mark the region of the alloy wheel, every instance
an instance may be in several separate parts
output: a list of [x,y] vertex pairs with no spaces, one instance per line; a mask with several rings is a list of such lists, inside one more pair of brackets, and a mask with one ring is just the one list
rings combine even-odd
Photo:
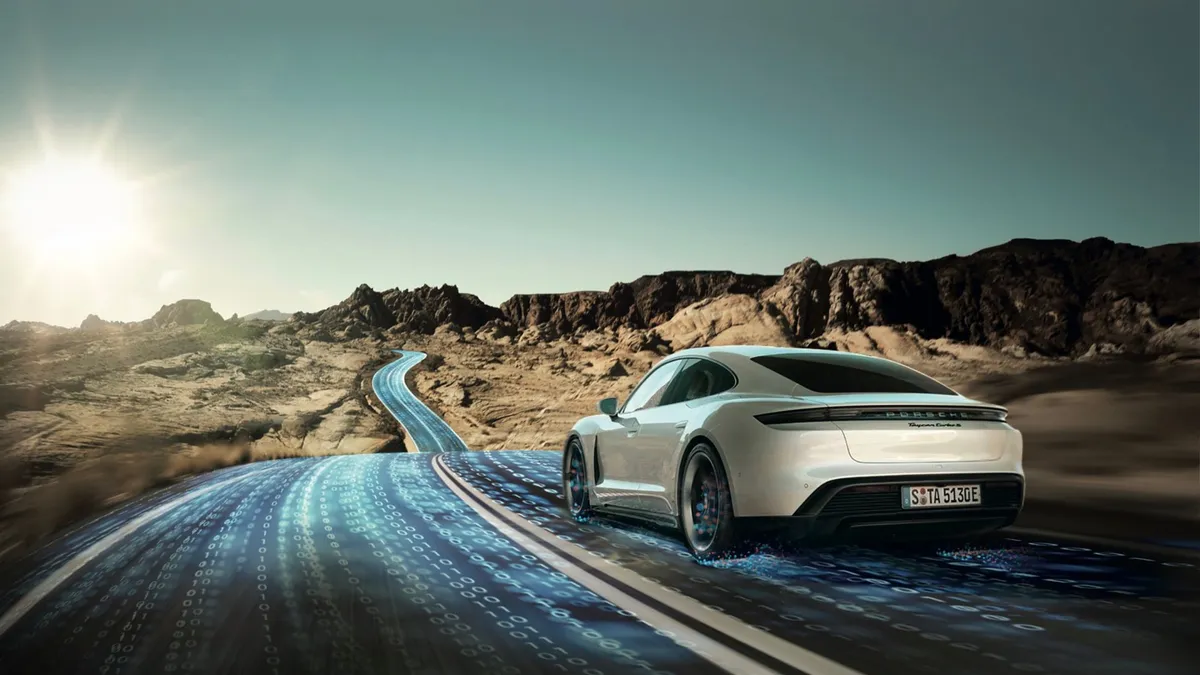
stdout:
[[683,513],[686,532],[694,548],[699,551],[704,551],[711,546],[716,537],[720,520],[720,500],[721,494],[715,469],[707,456],[697,453],[689,462],[684,483],[686,487],[686,508]]

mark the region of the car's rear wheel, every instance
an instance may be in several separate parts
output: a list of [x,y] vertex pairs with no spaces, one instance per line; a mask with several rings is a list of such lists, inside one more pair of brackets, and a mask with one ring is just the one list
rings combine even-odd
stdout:
[[569,443],[564,461],[563,474],[563,494],[572,518],[582,521],[590,517],[592,513],[586,468],[582,446],[578,438],[572,438]]
[[740,542],[733,514],[731,492],[723,466],[715,450],[709,444],[700,442],[690,450],[684,462],[679,489],[679,512],[685,541],[694,555],[701,560],[709,560],[733,553]]

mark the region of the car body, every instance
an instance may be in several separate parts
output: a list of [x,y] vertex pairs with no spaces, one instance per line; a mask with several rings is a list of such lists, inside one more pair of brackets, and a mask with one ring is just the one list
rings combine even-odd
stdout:
[[[969,399],[914,369],[883,358],[829,350],[750,346],[722,346],[682,350],[658,361],[619,408],[612,398],[600,402],[601,413],[578,421],[568,435],[563,458],[564,493],[572,513],[581,518],[593,512],[632,517],[682,528],[690,548],[699,555],[720,555],[749,534],[775,533],[811,541],[861,538],[916,539],[966,536],[1000,528],[1013,523],[1025,502],[1022,434],[1006,422],[1006,408]],[[693,536],[701,521],[711,522],[715,508],[727,531],[709,546]],[[706,488],[696,487],[690,462],[701,453]]]

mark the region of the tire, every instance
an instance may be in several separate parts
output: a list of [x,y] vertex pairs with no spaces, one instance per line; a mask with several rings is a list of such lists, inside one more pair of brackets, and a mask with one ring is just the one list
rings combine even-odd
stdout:
[[563,467],[563,495],[569,515],[577,521],[585,521],[591,517],[592,511],[586,463],[582,446],[578,438],[573,437],[569,442],[564,456]]
[[711,560],[735,554],[741,543],[733,514],[731,492],[723,465],[715,449],[706,443],[702,442],[694,446],[686,456],[680,476],[678,495],[678,506],[683,537],[690,551],[699,560]]

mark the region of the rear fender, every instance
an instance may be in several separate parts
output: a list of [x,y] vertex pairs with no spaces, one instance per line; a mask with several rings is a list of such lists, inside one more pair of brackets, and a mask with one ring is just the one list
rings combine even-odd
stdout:
[[714,449],[717,454],[731,488],[730,490],[733,514],[736,518],[738,510],[738,500],[737,493],[732,488],[732,481],[729,481],[730,464],[721,443],[715,440],[713,436],[702,428],[698,428],[687,436],[681,447],[677,463],[676,478],[671,487],[671,500],[673,515],[679,516],[678,506],[680,486],[683,479],[684,463],[688,454],[692,447],[700,442],[704,442]]
[[[675,480],[669,486],[672,511],[673,515],[679,516],[678,510],[679,494],[686,457],[693,446],[699,442],[705,442],[715,450],[728,480],[730,473],[731,463],[718,433],[714,433],[714,429],[719,429],[721,416],[728,415],[731,401],[719,399],[708,405],[709,409],[693,416],[678,447],[674,464],[676,468]],[[738,497],[731,488],[731,497],[733,512],[736,517]]]
[[[722,462],[731,490],[731,499],[735,518],[746,511],[743,506],[746,501],[740,493],[738,485],[743,491],[754,485],[757,476],[762,469],[753,457],[739,451],[739,446],[744,450],[758,442],[757,433],[769,433],[768,429],[755,419],[755,415],[807,407],[826,408],[823,404],[812,404],[792,397],[778,396],[761,396],[725,401],[703,417],[702,427],[691,435],[685,447],[689,447],[693,438],[702,437],[715,449]],[[844,436],[834,425],[826,423],[823,431],[836,434],[838,453],[846,453]]]

